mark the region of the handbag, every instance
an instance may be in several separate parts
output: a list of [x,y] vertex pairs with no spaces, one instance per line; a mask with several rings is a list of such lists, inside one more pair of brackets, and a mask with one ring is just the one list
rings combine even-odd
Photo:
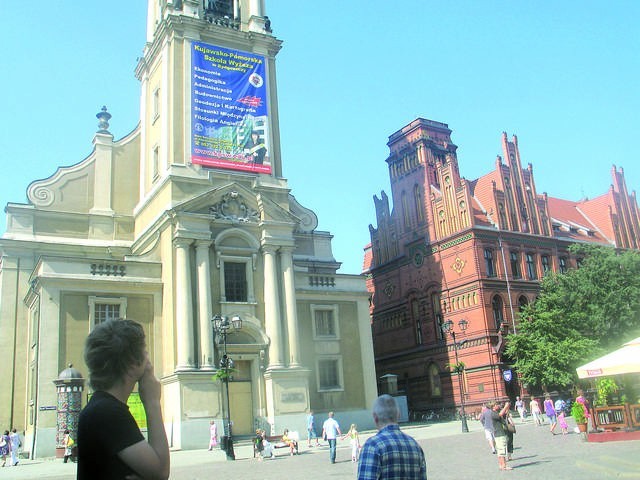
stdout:
[[505,427],[507,432],[514,433],[516,433],[516,429],[515,424],[507,420],[505,423]]

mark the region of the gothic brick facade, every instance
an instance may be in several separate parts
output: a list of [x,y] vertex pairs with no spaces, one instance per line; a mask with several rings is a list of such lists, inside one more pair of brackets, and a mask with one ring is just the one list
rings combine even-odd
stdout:
[[516,137],[502,136],[503,156],[498,156],[493,171],[475,180],[468,180],[460,176],[456,147],[447,124],[419,118],[390,136],[388,163],[393,211],[386,193],[374,197],[377,227],[370,226],[371,242],[365,249],[364,271],[368,276],[368,288],[372,295],[371,313],[377,376],[398,375],[398,390],[407,395],[410,411],[418,412],[460,405],[458,376],[453,370],[456,360],[453,339],[442,327],[449,320],[456,335],[459,360],[465,364],[462,384],[468,412],[479,410],[481,403],[494,398],[514,397],[522,391],[509,359],[504,357],[505,333],[517,332],[519,308],[537,297],[542,276],[548,271],[563,271],[576,265],[568,250],[574,242],[586,242],[623,248],[637,248],[640,235],[640,216],[635,194],[627,192],[622,169],[612,168],[612,185],[607,193],[591,200],[569,201],[538,193],[531,164],[523,169]]

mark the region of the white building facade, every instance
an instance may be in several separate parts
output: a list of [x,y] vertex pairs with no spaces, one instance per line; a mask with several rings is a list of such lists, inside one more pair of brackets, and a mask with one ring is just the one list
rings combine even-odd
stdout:
[[9,386],[0,391],[0,423],[25,431],[24,449],[33,457],[53,456],[56,446],[56,390],[53,382],[69,363],[87,378],[82,352],[84,340],[93,326],[110,318],[131,318],[144,324],[151,358],[163,386],[163,413],[171,447],[187,449],[206,446],[209,421],[223,422],[223,384],[214,378],[222,348],[214,338],[211,319],[216,315],[242,317],[242,329],[229,335],[227,349],[235,364],[230,389],[234,435],[248,435],[258,427],[279,433],[285,428],[304,432],[307,412],[337,411],[343,422],[371,426],[369,410],[377,394],[367,292],[363,276],[338,274],[339,263],[333,258],[330,233],[317,230],[316,214],[296,202],[283,175],[280,151],[275,59],[282,43],[272,35],[263,1],[149,0],[146,47],[135,72],[141,83],[141,123],[126,137],[115,141],[109,130],[110,115],[103,109],[92,153],[85,159],[29,186],[27,204],[7,204],[7,231],[0,240],[0,347],[13,362],[3,376]]

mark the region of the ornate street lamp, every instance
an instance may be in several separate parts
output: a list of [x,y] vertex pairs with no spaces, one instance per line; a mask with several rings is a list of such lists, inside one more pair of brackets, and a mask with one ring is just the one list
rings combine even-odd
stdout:
[[[460,399],[461,403],[460,412],[462,424],[462,432],[469,432],[465,410],[464,399],[463,384],[464,364],[459,363],[458,352],[458,346],[465,342],[463,340],[459,345],[456,341],[456,335],[453,329],[453,322],[449,320],[443,323],[443,330],[451,335],[453,342],[456,364],[455,368],[458,374],[458,379],[460,394]],[[458,326],[463,333],[466,330],[469,322],[463,319],[458,322]]]
[[220,360],[219,367],[224,370],[224,382],[226,389],[226,415],[223,415],[224,419],[223,427],[225,435],[222,440],[222,445],[226,452],[227,460],[235,460],[235,456],[233,446],[232,425],[230,415],[229,375],[229,370],[233,368],[233,360],[227,355],[227,335],[231,332],[242,329],[242,320],[240,316],[236,315],[231,318],[217,314],[212,318],[214,341],[216,336],[223,342],[223,355]]

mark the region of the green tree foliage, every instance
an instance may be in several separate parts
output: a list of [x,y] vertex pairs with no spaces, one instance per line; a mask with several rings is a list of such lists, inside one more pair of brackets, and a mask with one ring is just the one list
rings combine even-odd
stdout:
[[515,359],[515,363],[524,383],[541,387],[563,387],[576,382],[575,368],[621,346],[625,342],[640,335],[640,253],[635,251],[616,252],[613,248],[600,247],[588,245],[573,245],[571,251],[579,261],[580,267],[569,271],[565,274],[549,274],[543,279],[540,294],[536,302],[525,307],[521,313],[516,335],[509,335],[506,350],[508,356]]

